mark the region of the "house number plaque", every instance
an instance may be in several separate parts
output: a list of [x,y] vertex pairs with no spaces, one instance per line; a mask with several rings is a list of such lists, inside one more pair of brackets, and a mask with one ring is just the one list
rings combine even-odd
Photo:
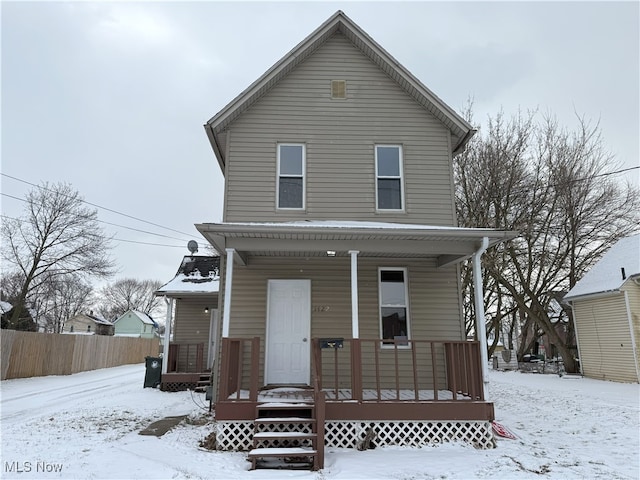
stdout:
[[313,309],[314,312],[328,312],[330,309],[331,308],[327,305],[317,305],[319,306],[314,306]]

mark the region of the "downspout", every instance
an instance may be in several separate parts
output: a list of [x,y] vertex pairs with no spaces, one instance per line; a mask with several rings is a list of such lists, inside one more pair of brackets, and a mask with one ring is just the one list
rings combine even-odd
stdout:
[[169,348],[171,331],[171,327],[173,307],[173,299],[168,299],[164,295],[164,300],[167,307],[167,311],[166,315],[163,350],[162,374],[166,374],[168,370],[169,356]]
[[482,372],[484,401],[488,401],[488,354],[485,319],[485,313],[483,301],[482,270],[481,272],[481,257],[488,247],[488,237],[483,237],[481,245],[477,251],[472,256],[474,288],[474,299],[476,323],[476,332],[480,346],[480,352]]

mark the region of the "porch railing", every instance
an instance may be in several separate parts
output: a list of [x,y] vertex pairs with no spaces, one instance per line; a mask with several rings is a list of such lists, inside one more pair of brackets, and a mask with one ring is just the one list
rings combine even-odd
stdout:
[[[260,352],[260,337],[252,338],[222,338],[221,345],[222,349],[220,385],[218,395],[218,401],[228,400],[257,402]],[[248,395],[243,395],[243,389],[248,391]]]
[[479,342],[453,341],[358,339],[313,339],[314,364],[319,366],[318,372],[320,387],[327,392],[329,400],[358,401],[372,401],[379,402],[387,400],[397,401],[442,400],[483,400],[483,394]]
[[[316,400],[341,401],[381,402],[386,401],[410,401],[431,400],[435,401],[484,400],[481,369],[480,346],[478,342],[456,341],[357,339],[316,339],[312,341],[313,375],[312,379]],[[256,402],[258,397],[260,366],[260,337],[248,338],[222,338],[221,374],[218,401]]]
[[198,373],[203,372],[204,362],[204,343],[190,343],[176,342],[169,345],[169,349],[167,363],[167,373]]

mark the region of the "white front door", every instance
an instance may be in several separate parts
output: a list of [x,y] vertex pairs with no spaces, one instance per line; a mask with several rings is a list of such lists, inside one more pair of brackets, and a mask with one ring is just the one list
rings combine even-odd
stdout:
[[311,280],[269,280],[268,287],[265,377],[265,383],[273,385],[310,384],[310,337],[311,297]]

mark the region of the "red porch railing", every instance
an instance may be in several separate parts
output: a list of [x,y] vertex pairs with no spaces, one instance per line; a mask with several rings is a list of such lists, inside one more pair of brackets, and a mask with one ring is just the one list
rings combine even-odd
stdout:
[[199,373],[203,372],[204,362],[204,343],[189,343],[177,342],[169,344],[169,349],[167,363],[167,373]]
[[399,340],[363,339],[313,339],[313,357],[321,389],[328,392],[330,400],[381,402],[387,400],[397,401],[442,400],[484,400],[479,346],[478,342],[457,341]]
[[[223,338],[221,344],[222,351],[220,384],[218,394],[219,401],[231,400],[257,402],[260,352],[260,337],[252,338]],[[248,391],[248,397],[241,394],[243,389]]]
[[[342,401],[376,402],[393,401],[405,401],[414,402],[423,400],[444,401],[469,400],[480,401],[484,400],[481,369],[480,346],[478,342],[456,341],[357,339],[314,339],[312,343],[313,381],[314,392],[318,401],[321,392],[322,401]],[[260,358],[260,337],[248,338],[222,338],[221,374],[218,401],[256,402],[258,397]]]

